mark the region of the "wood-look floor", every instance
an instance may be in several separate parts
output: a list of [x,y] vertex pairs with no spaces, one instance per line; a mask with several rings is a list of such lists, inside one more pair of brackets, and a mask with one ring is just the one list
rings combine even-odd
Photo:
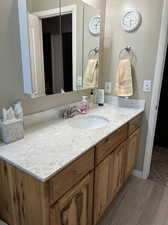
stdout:
[[135,177],[131,177],[128,182],[119,194],[107,211],[105,215],[100,222],[99,225],[168,225],[168,188],[155,182],[148,180],[143,180]]

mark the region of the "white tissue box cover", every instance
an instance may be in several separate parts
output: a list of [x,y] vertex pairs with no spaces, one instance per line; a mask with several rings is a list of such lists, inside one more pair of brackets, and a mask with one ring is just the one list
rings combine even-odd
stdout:
[[21,139],[24,138],[24,131],[23,124],[23,120],[19,119],[17,120],[13,120],[5,122],[0,122],[0,134],[2,141],[6,143],[7,144],[9,144],[10,143]]

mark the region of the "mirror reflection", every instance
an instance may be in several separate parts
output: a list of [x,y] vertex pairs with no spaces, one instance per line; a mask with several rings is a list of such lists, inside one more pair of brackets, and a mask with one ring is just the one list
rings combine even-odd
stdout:
[[[32,97],[37,97],[59,93],[71,92],[85,88],[93,88],[98,85],[99,67],[100,32],[101,28],[101,12],[97,9],[84,3],[80,0],[27,0],[28,26],[29,45],[30,67],[31,75]],[[23,67],[24,79],[28,80],[24,71],[24,64]]]

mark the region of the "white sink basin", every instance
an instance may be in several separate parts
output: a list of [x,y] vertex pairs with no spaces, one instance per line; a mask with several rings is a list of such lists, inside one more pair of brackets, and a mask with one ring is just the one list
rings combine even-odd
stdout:
[[71,127],[82,129],[96,129],[101,128],[105,126],[109,123],[109,120],[105,118],[104,117],[91,115],[92,116],[84,116],[79,118],[75,118],[69,122]]

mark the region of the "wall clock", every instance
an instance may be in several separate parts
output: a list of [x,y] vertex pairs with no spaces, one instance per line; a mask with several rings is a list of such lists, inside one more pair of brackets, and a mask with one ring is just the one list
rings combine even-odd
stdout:
[[96,16],[91,17],[89,24],[89,30],[91,34],[96,36],[100,35],[101,23],[101,17],[98,15]]
[[140,13],[136,10],[127,10],[129,11],[125,12],[121,20],[121,25],[125,31],[130,32],[132,32],[138,29],[141,24],[142,20],[142,17]]

